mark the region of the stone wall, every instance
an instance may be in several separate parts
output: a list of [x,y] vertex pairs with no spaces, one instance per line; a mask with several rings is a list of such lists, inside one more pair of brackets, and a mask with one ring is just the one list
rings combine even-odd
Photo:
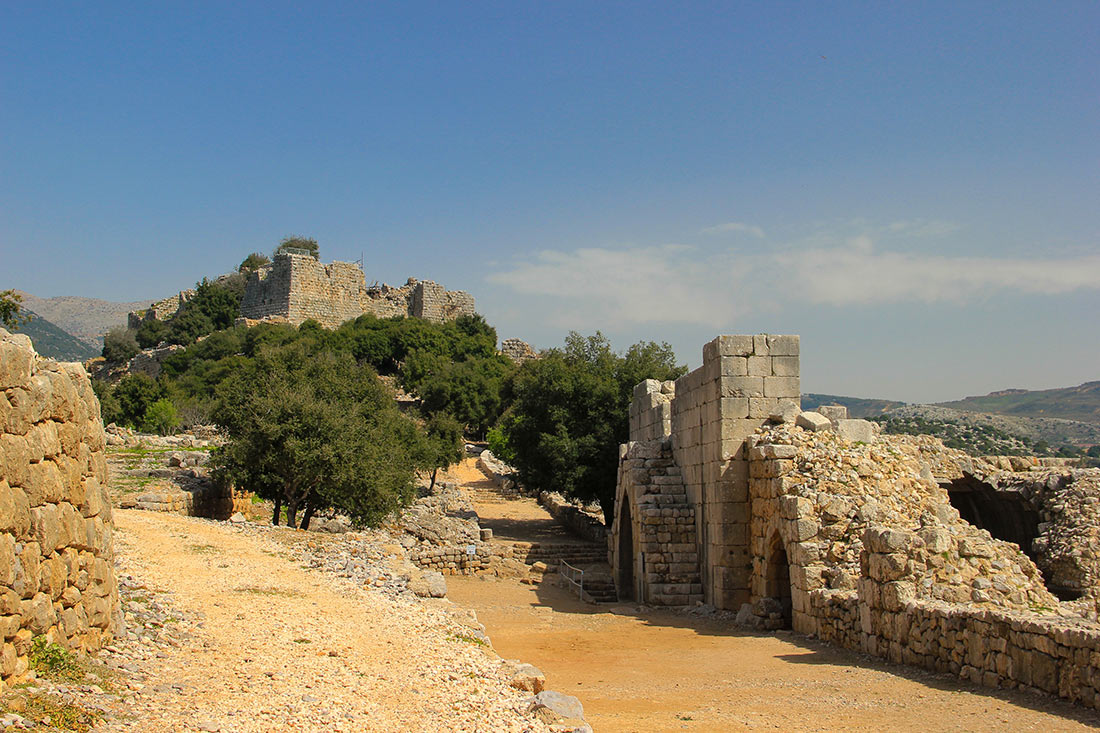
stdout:
[[1077,615],[1070,604],[1061,604],[1044,586],[1042,573],[1017,545],[997,539],[964,521],[950,503],[947,490],[923,474],[922,453],[906,440],[885,436],[869,444],[846,441],[840,431],[813,432],[787,425],[768,427],[750,441],[753,570],[751,603],[744,606],[738,620],[771,629],[785,625],[847,647],[896,661],[949,672],[990,687],[1038,689],[1095,707],[1100,675],[1093,661],[1100,650],[1100,626]]
[[611,534],[614,539],[609,545],[609,562],[617,571],[616,584],[620,599],[632,599],[652,605],[687,606],[703,601],[703,588],[700,575],[695,507],[688,503],[680,468],[676,466],[670,440],[666,439],[622,445],[616,500],[616,514]]
[[532,359],[538,358],[538,355],[530,344],[518,338],[510,338],[502,341],[501,348],[501,354],[508,358],[515,363],[521,364]]
[[297,325],[312,318],[327,328],[334,328],[346,321],[367,313],[383,318],[397,316],[414,316],[440,322],[474,314],[474,299],[463,291],[449,291],[434,282],[411,279],[401,289],[385,285],[366,287],[363,271],[357,263],[335,262],[326,265],[308,255],[281,253],[273,261],[250,274],[240,309],[240,317],[246,321],[277,320]]
[[675,395],[675,381],[661,381],[648,379],[635,385],[629,410],[629,434],[632,441],[646,441],[659,440],[671,434],[672,401]]
[[682,468],[689,501],[699,507],[696,515],[700,544],[700,559],[707,601],[720,609],[736,609],[749,598],[749,573],[751,566],[748,536],[748,463],[744,441],[785,403],[796,406],[800,398],[799,375],[799,336],[769,334],[720,336],[703,347],[703,366],[677,380],[672,404],[671,427],[676,463]]
[[144,322],[151,320],[165,321],[178,312],[181,307],[192,299],[197,292],[193,289],[187,289],[177,294],[152,303],[149,308],[141,311],[133,311],[128,314],[128,329],[139,329]]
[[112,637],[117,609],[117,588],[113,563],[113,527],[104,453],[105,442],[99,407],[86,372],[78,363],[58,363],[37,357],[27,337],[0,329],[0,636],[0,675],[6,681],[26,673],[32,638],[41,636],[72,649],[97,650]]

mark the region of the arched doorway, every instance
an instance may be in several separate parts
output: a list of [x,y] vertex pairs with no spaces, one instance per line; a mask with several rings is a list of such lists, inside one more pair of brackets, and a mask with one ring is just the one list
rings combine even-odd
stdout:
[[616,582],[617,593],[619,600],[635,600],[634,555],[633,527],[631,519],[629,500],[624,492],[620,508],[617,556],[618,564]]
[[792,624],[792,598],[788,557],[779,534],[774,534],[769,547],[765,579],[765,589],[766,597],[771,598],[778,602],[782,616],[783,628],[790,628]]

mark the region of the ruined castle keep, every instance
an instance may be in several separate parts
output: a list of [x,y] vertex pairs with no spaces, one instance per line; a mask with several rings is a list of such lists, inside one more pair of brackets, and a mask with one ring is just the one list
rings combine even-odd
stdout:
[[298,325],[311,318],[329,329],[367,313],[383,318],[397,316],[414,316],[437,322],[452,320],[462,315],[472,315],[475,309],[473,297],[464,291],[449,291],[435,282],[410,279],[401,289],[385,285],[366,288],[363,270],[358,263],[336,262],[324,264],[309,255],[282,253],[275,256],[274,261],[250,274],[241,304],[240,316],[248,321],[275,320]]
[[885,436],[866,420],[849,420],[842,406],[801,413],[799,406],[799,341],[797,336],[721,336],[703,347],[703,366],[673,382],[645,381],[636,386],[630,412],[630,442],[621,446],[615,517],[607,544],[620,595],[653,605],[684,606],[703,602],[736,612],[739,625],[767,629],[788,628],[894,661],[952,673],[985,686],[1040,690],[1100,708],[1100,558],[1094,548],[1100,533],[1100,470],[1045,468],[1035,463],[1024,473],[1003,471],[998,462],[971,458],[927,436]]
[[[449,291],[437,283],[410,278],[404,286],[397,288],[384,284],[367,287],[361,264],[335,261],[326,265],[308,254],[283,252],[275,255],[274,260],[249,274],[239,314],[243,323],[270,322],[287,323],[297,326],[307,320],[313,320],[328,328],[335,328],[347,321],[368,313],[380,318],[399,317],[418,317],[437,323],[476,313],[474,297],[463,291]],[[195,296],[195,290],[186,290],[154,303],[147,309],[128,314],[128,328],[137,329],[147,320],[169,320]]]
[[112,638],[118,602],[113,553],[113,521],[107,486],[104,431],[98,402],[83,366],[38,358],[27,336],[0,330],[0,638],[0,676],[6,681],[26,674],[33,637],[41,637],[73,649],[96,650]]

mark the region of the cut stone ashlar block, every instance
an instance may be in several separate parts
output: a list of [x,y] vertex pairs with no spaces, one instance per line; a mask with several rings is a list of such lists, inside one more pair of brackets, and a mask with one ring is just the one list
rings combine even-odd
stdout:
[[801,427],[812,432],[828,430],[832,427],[831,421],[827,418],[819,413],[810,411],[811,412],[802,412],[797,419],[796,424]]
[[800,398],[800,386],[798,377],[765,377],[763,383],[763,396],[773,398]]

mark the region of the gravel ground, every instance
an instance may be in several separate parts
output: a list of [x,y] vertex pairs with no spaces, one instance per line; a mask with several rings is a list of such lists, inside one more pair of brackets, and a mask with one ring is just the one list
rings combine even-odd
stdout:
[[390,571],[383,545],[365,538],[357,552],[344,538],[329,544],[344,555],[341,562],[307,562],[325,554],[325,540],[316,535],[253,525],[236,525],[175,515],[125,510],[116,512],[121,597],[128,629],[98,657],[113,673],[113,692],[92,684],[39,686],[105,715],[96,731],[543,731],[556,729],[527,713],[529,694],[509,687],[513,669],[487,646],[475,617],[447,602],[420,600],[405,588],[397,562]]

